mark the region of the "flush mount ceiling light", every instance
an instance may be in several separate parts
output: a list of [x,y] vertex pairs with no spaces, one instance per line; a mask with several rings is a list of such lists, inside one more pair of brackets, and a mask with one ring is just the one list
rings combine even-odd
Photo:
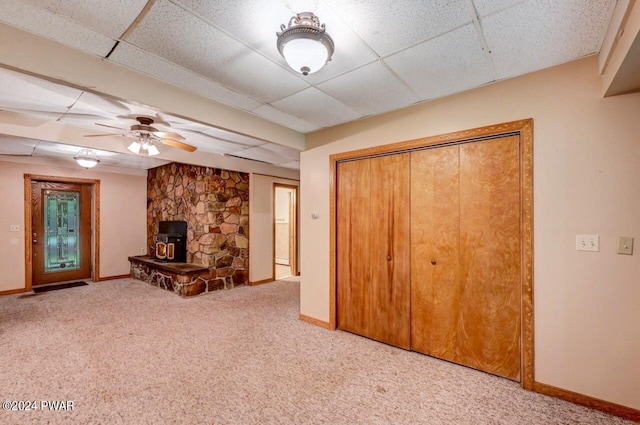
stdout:
[[321,25],[317,16],[310,12],[303,12],[291,18],[287,27],[283,23],[281,26],[281,32],[277,32],[277,46],[280,53],[285,59],[290,67],[296,71],[306,76],[319,70],[330,60],[334,52],[334,43],[331,37],[326,33],[325,24]]
[[147,132],[143,132],[139,134],[139,138],[135,140],[126,148],[136,154],[140,154],[144,155],[153,156],[159,154],[159,150],[157,148],[154,144],[155,140],[161,141],[162,139],[151,134]]
[[98,164],[99,160],[95,152],[89,149],[82,149],[74,158],[78,164],[82,167],[87,169],[92,168]]

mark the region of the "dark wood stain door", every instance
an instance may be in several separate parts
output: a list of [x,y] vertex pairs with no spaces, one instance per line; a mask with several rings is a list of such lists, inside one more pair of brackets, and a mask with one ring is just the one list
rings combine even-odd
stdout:
[[91,278],[91,185],[54,182],[33,181],[32,186],[32,286],[72,280]]
[[409,227],[410,185],[409,153],[338,163],[337,208],[337,225],[338,327],[379,341],[404,348],[410,348],[410,255]]

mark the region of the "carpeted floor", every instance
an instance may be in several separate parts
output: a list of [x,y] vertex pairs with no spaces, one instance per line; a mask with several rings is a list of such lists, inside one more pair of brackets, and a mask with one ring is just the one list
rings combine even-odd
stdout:
[[0,400],[35,400],[39,409],[43,401],[73,401],[73,411],[0,411],[0,424],[368,424],[633,424],[625,420],[553,398],[522,390],[519,384],[419,354],[398,349],[340,331],[330,331],[299,321],[299,285],[297,278],[254,287],[242,287],[186,300],[137,280],[123,279],[28,296],[13,295],[0,298]]

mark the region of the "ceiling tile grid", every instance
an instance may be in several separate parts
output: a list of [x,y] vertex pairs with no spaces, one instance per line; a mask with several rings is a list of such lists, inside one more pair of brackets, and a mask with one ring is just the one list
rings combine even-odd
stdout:
[[268,104],[264,104],[252,110],[251,112],[258,116],[302,133],[308,133],[322,128],[295,116],[288,114],[279,110]]
[[15,0],[0,0],[0,21],[81,51],[100,56],[106,56],[116,41],[87,27],[81,23],[77,23],[69,19],[45,9]]
[[241,0],[232,2],[189,0],[174,0],[174,2],[214,26],[220,29],[276,61],[286,66],[276,47],[276,32],[280,30],[280,25],[287,23],[292,14],[288,7],[280,1],[266,0]]
[[616,0],[565,1],[549,0],[530,0],[481,19],[481,25],[491,52],[499,80],[509,78],[556,65],[585,56],[597,53],[600,49]]
[[56,14],[62,15],[86,27],[106,35],[114,39],[118,39],[129,27],[144,7],[148,0],[111,0],[107,1],[101,0],[22,0],[33,5],[48,9]]
[[473,3],[479,17],[485,17],[489,15],[503,10],[518,4],[533,0],[473,0]]
[[433,99],[469,89],[492,81],[494,72],[492,64],[478,39],[478,35],[473,24],[463,27],[386,58],[385,62],[424,100]]
[[351,27],[378,55],[382,57],[414,45],[463,25],[471,22],[471,17],[468,10],[467,0],[431,0],[427,2],[418,0],[401,1],[393,0],[324,0],[330,7],[348,23]]
[[[598,52],[617,0],[239,0],[234,2],[190,0],[158,0],[109,55],[109,60],[178,87],[304,133],[405,107],[410,105],[570,61]],[[93,55],[106,56],[145,6],[147,0],[0,0],[0,21]],[[74,89],[64,90],[46,82],[38,83],[0,71],[0,108],[90,127],[96,122],[120,125],[117,117],[146,112],[132,105],[98,97]],[[276,47],[276,33],[295,14],[305,11],[314,12],[337,44],[332,60],[322,70],[305,77],[288,68]],[[228,153],[254,146],[259,157],[297,160],[262,146],[265,142],[166,115],[173,128],[193,133],[194,142],[203,152]],[[490,52],[483,50],[485,40]]]
[[361,115],[329,95],[313,87],[288,97],[272,103],[272,106],[292,116],[303,117],[307,121],[322,128],[327,127],[354,120],[360,118]]
[[408,88],[381,62],[376,62],[318,85],[318,88],[358,113],[360,117],[378,114],[415,103],[420,100],[418,96]]
[[228,88],[260,101],[267,102],[285,97],[305,88],[308,84],[296,76],[219,30],[167,0],[159,0],[127,39],[129,43],[213,80]]
[[109,59],[124,66],[146,74],[179,87],[186,89],[215,101],[237,108],[245,110],[250,110],[258,107],[261,103],[249,97],[224,87],[218,83],[147,52],[125,42],[121,42],[110,56]]

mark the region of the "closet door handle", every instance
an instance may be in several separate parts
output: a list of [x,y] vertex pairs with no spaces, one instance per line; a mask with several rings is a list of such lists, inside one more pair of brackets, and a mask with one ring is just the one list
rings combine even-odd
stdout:
[[434,265],[438,264],[437,263],[435,260],[431,260],[431,264]]
[[389,254],[387,257],[388,262],[389,261],[393,260],[392,259],[392,258]]

